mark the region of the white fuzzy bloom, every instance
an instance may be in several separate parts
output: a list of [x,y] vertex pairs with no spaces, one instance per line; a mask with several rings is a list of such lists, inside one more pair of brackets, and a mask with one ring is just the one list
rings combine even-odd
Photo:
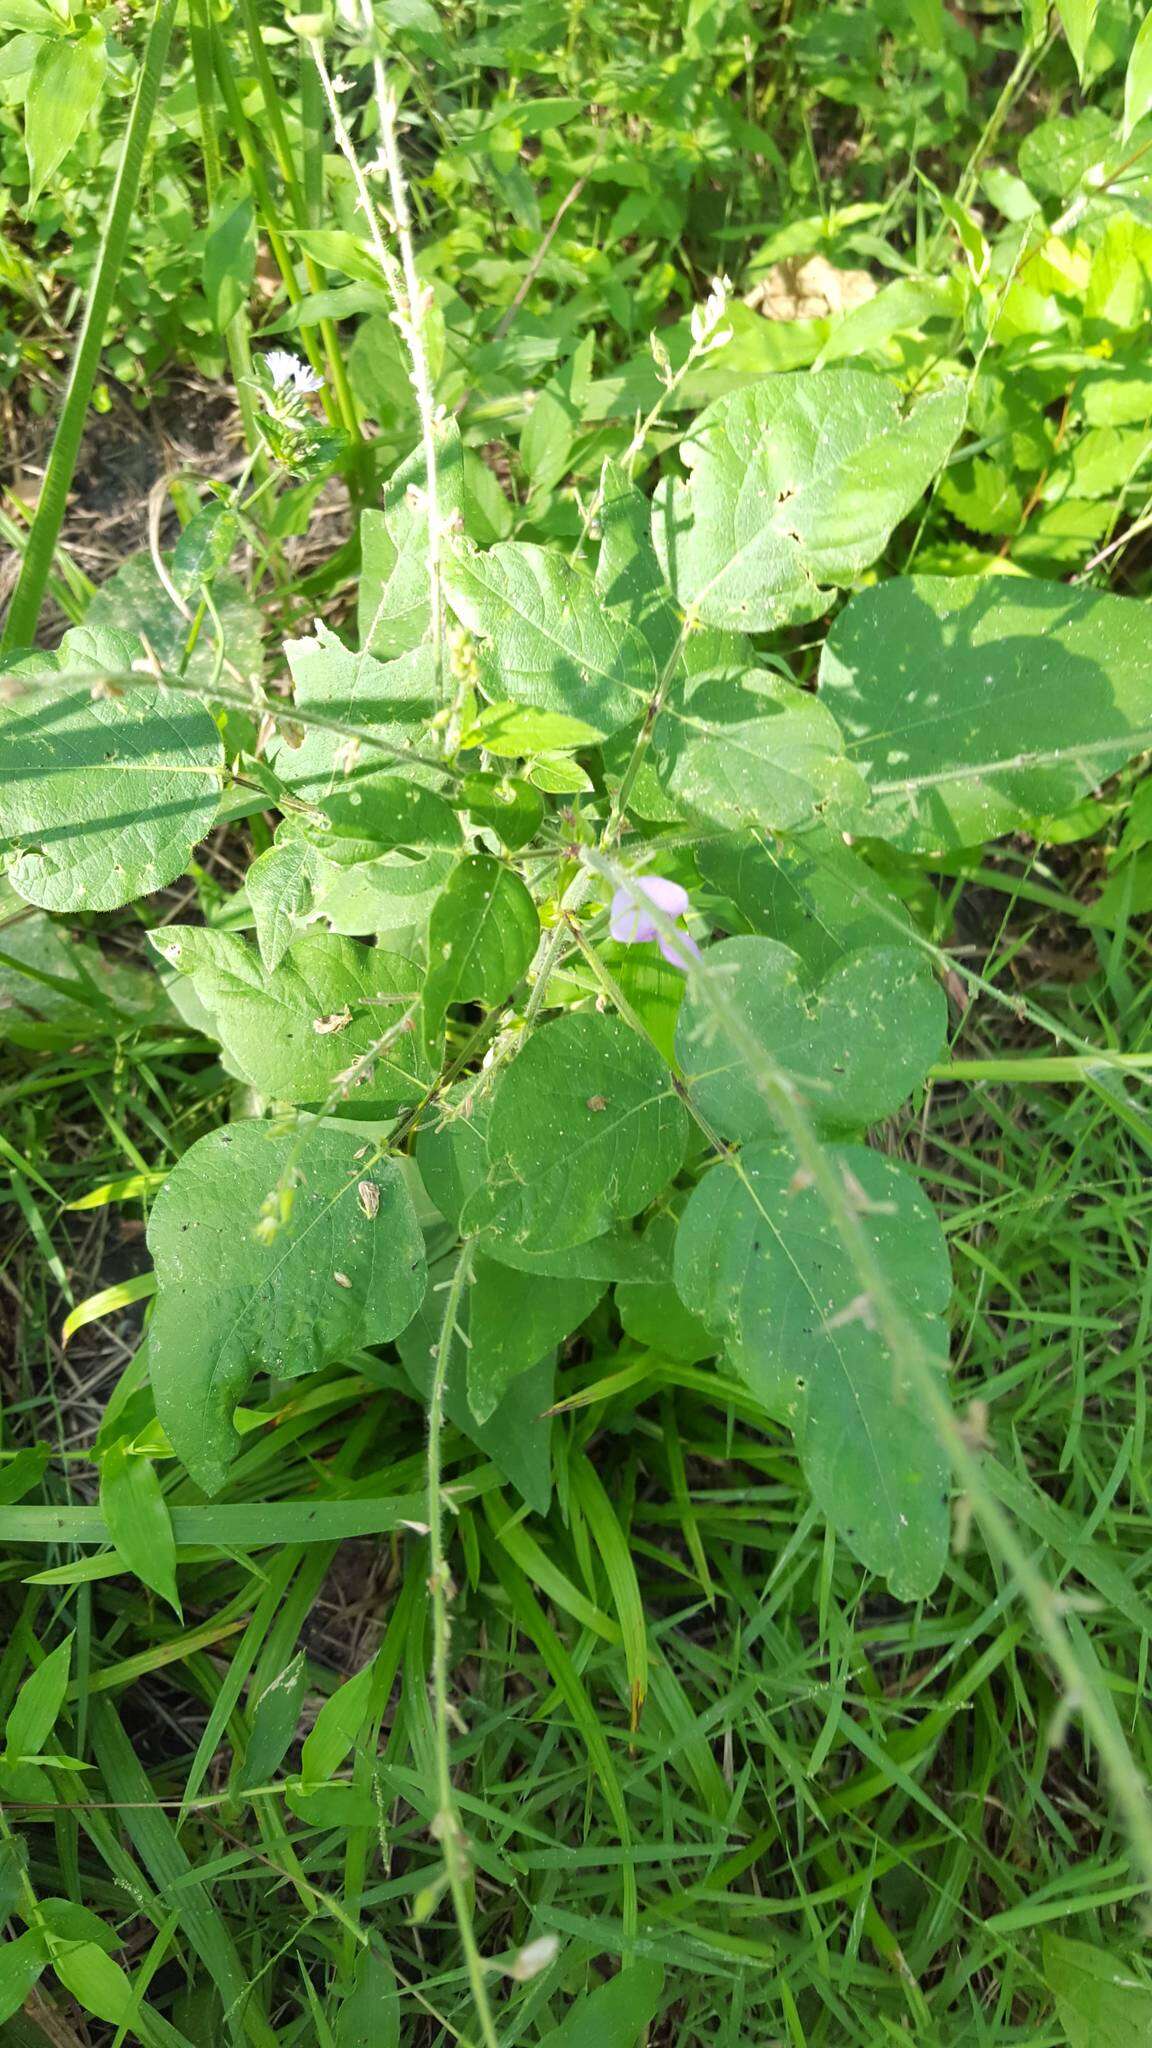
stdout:
[[274,349],[266,353],[264,361],[276,390],[283,390],[289,387],[298,395],[306,395],[323,389],[324,379],[292,353],[284,350]]

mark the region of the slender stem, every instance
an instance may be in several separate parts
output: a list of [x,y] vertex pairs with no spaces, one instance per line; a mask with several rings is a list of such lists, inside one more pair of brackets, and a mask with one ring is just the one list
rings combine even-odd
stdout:
[[429,1533],[429,1589],[432,1612],[432,1696],[435,1742],[437,1809],[435,1832],[441,1846],[475,2009],[485,2048],[499,2048],[482,1959],[476,1942],[468,1886],[470,1867],[467,1841],[452,1781],[449,1730],[451,1708],[449,1693],[451,1625],[449,1611],[451,1580],[444,1551],[441,1451],[444,1399],[454,1340],[474,1258],[474,1243],[469,1239],[462,1244],[448,1289],[437,1347],[429,1405],[427,1452],[427,1490]]
[[139,77],[111,197],[108,217],[72,362],[60,416],[20,574],[0,644],[0,653],[33,642],[64,516],[112,302],[126,250],[150,127],[157,101],[176,10],[176,0],[158,0],[149,29]]
[[[381,134],[381,158],[388,180],[391,212],[400,254],[399,264],[384,238],[377,206],[342,115],[320,43],[315,40],[309,45],[326,99],[336,141],[348,165],[376,257],[394,301],[398,325],[408,351],[420,422],[425,468],[425,497],[428,527],[428,565],[431,632],[438,697],[443,694],[443,613],[435,399],[425,339],[425,324],[431,301],[430,292],[419,283],[406,185],[399,155],[396,125],[397,105],[377,55],[373,60],[374,87]],[[365,13],[365,33],[374,38],[375,29],[370,10]]]

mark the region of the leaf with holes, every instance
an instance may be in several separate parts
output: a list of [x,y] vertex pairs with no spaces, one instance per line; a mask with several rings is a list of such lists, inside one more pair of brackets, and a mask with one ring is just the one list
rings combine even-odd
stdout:
[[488,1129],[488,1178],[465,1201],[460,1225],[467,1233],[488,1228],[528,1249],[552,1251],[584,1243],[644,1209],[680,1168],[687,1142],[687,1119],[666,1066],[654,1049],[614,1017],[580,1013],[558,1018],[536,1030],[493,1086]]
[[218,810],[223,751],[219,732],[207,708],[194,697],[148,684],[113,683],[102,691],[91,679],[96,671],[126,674],[141,649],[130,636],[81,629],[66,634],[52,670],[39,655],[11,670],[0,710],[0,833],[10,843],[9,875],[23,899],[53,911],[109,911],[169,884],[184,871],[195,847],[213,826]]
[[248,942],[239,935],[188,926],[165,926],[151,936],[153,945],[178,973],[189,976],[235,1071],[268,1099],[287,1103],[321,1103],[348,1070],[365,1061],[353,1084],[358,1096],[378,1110],[393,1109],[418,1098],[432,1073],[421,1062],[414,1025],[420,978],[413,964],[402,956],[326,934],[309,934],[295,940],[271,974]]
[[845,956],[814,986],[796,954],[772,939],[739,936],[709,948],[707,970],[723,976],[723,1001],[734,1017],[731,1027],[716,1021],[697,979],[691,976],[677,1026],[676,1046],[682,1072],[702,1113],[723,1136],[741,1142],[775,1135],[777,1126],[770,1107],[756,1085],[753,1053],[761,1051],[799,1093],[813,1121],[825,1131],[858,1132],[894,1113],[918,1085],[943,1050],[948,1016],[943,991],[922,957],[908,947],[872,947]]
[[494,1005],[509,994],[531,963],[539,935],[539,917],[527,888],[511,867],[489,855],[470,855],[457,865],[432,912],[428,934],[428,970],[423,993],[424,1042],[430,1051],[438,1043],[449,1005],[476,1001]]
[[158,1413],[169,1440],[195,1479],[210,1494],[222,1488],[239,1441],[232,1412],[257,1371],[293,1378],[399,1334],[420,1307],[426,1280],[423,1240],[402,1169],[396,1161],[366,1158],[362,1136],[325,1124],[298,1137],[253,1119],[212,1132],[185,1153],[157,1195],[147,1230],[159,1291],[148,1334],[148,1361]]
[[[818,1504],[864,1564],[887,1577],[897,1598],[917,1598],[933,1590],[943,1566],[948,1535],[947,1460],[912,1388],[902,1383],[861,1295],[857,1274],[816,1190],[802,1181],[791,1153],[773,1144],[755,1144],[709,1173],[688,1199],[675,1244],[675,1283],[682,1300],[726,1345],[731,1362],[767,1409],[794,1429],[805,1473]],[[930,1205],[906,1169],[860,1145],[832,1149],[892,1293],[922,1332],[933,1357],[943,1348],[937,1318],[947,1305],[952,1281],[943,1233]]]
[[820,697],[844,731],[847,754],[866,779],[870,800],[866,830],[901,847],[922,853],[971,846],[1042,817],[1060,815],[1136,754],[1152,745],[1152,617],[1142,601],[1048,583],[1009,579],[900,578],[857,595],[840,616],[826,642],[820,667]]
[[814,618],[827,608],[831,588],[848,584],[881,555],[896,525],[911,511],[945,461],[964,421],[964,388],[956,382],[907,405],[892,378],[856,369],[776,375],[720,398],[703,413],[679,450],[690,474],[686,485],[663,485],[654,510],[654,538],[668,583],[682,606],[690,606],[703,622],[749,633]]

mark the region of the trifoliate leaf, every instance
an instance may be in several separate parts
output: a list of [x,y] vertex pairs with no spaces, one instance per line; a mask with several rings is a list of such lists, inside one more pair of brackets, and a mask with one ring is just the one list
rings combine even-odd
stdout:
[[607,1230],[614,1221],[638,1214],[679,1170],[687,1143],[687,1119],[668,1070],[653,1048],[613,1017],[580,1013],[557,1018],[536,1030],[493,1086],[488,1130],[489,1172],[487,1183],[465,1201],[461,1226],[467,1233],[490,1227],[528,1249],[552,1251],[586,1242]]
[[[215,1131],[186,1152],[156,1197],[147,1233],[160,1290],[148,1334],[148,1361],[159,1415],[172,1445],[198,1483],[211,1494],[224,1484],[238,1441],[231,1414],[257,1370],[292,1378],[399,1334],[419,1308],[425,1285],[424,1244],[403,1173],[396,1161],[365,1158],[362,1137],[326,1124],[297,1136],[253,1119]],[[275,1228],[257,1233],[271,1196]],[[285,1179],[291,1188],[290,1213],[276,1191]]]
[[739,1142],[772,1136],[777,1128],[769,1105],[756,1086],[750,1049],[755,1046],[793,1082],[814,1121],[825,1130],[860,1131],[897,1110],[942,1052],[948,1019],[943,991],[920,954],[907,947],[874,947],[844,956],[818,984],[810,985],[797,955],[768,937],[734,937],[708,949],[707,972],[723,976],[723,999],[741,1028],[731,1031],[715,1017],[700,977],[691,976],[677,1025],[676,1044],[682,1072],[702,1113],[721,1135]]
[[1144,603],[1091,590],[1012,579],[925,578],[896,579],[854,597],[831,631],[821,661],[820,692],[844,732],[848,755],[866,776],[871,800],[867,830],[904,848],[924,852],[975,845],[1045,815],[1059,816],[1152,741],[1152,619]]
[[690,605],[704,622],[748,633],[817,617],[827,606],[828,587],[849,583],[881,554],[895,526],[912,509],[942,465],[964,421],[964,388],[955,383],[908,406],[892,379],[856,369],[781,374],[730,393],[707,408],[679,450],[691,476],[686,486],[666,486],[657,499],[652,530],[665,575],[681,606]]
[[402,956],[326,934],[310,934],[296,939],[270,974],[251,945],[239,935],[196,927],[168,926],[151,935],[154,946],[178,972],[189,976],[236,1071],[268,1100],[311,1104],[325,1102],[341,1075],[371,1055],[354,1084],[357,1097],[384,1111],[419,1098],[431,1073],[421,1062],[415,1024],[419,977],[413,964]]
[[559,555],[534,545],[508,541],[482,553],[455,548],[445,565],[446,586],[451,605],[464,625],[484,640],[479,656],[481,685],[489,699],[504,699],[578,719],[602,738],[629,722],[639,722],[655,687],[656,669],[651,650],[639,630],[605,609],[591,576]]
[[0,832],[12,848],[8,872],[22,898],[52,911],[110,910],[165,886],[183,872],[194,848],[213,826],[218,807],[223,752],[219,733],[207,708],[197,698],[149,684],[70,682],[69,671],[126,673],[141,650],[131,637],[80,629],[66,635],[53,670],[42,656],[17,665],[7,681],[0,713]]
[[[933,1590],[943,1566],[948,1537],[947,1462],[912,1385],[902,1379],[875,1328],[870,1303],[817,1191],[798,1174],[794,1157],[778,1145],[756,1144],[709,1173],[688,1199],[677,1237],[674,1280],[681,1299],[726,1345],[733,1364],[769,1412],[793,1426],[805,1471],[820,1507],[867,1567],[885,1575],[898,1598],[916,1598]],[[889,1287],[935,1356],[942,1346],[938,1328],[926,1320],[945,1308],[951,1291],[947,1250],[937,1217],[911,1176],[895,1162],[857,1145],[832,1149]]]

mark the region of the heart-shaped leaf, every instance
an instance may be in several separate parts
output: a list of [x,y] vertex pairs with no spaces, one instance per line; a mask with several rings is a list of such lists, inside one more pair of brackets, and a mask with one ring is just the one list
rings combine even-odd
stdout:
[[752,1040],[795,1083],[816,1123],[825,1130],[860,1131],[897,1110],[942,1052],[947,1020],[944,993],[919,954],[907,947],[871,947],[843,957],[815,987],[809,987],[798,955],[769,938],[735,937],[708,949],[709,968],[725,971],[724,996],[742,1027],[737,1031],[715,1021],[714,1009],[691,976],[677,1026],[677,1050],[682,1070],[702,1113],[723,1136],[742,1142],[775,1134],[775,1120],[757,1084],[750,1054]]
[[815,697],[762,670],[710,676],[688,676],[671,695],[657,732],[657,756],[662,783],[679,803],[723,825],[773,830],[795,829],[825,815],[850,817],[865,799],[860,772],[847,760],[838,724]]

